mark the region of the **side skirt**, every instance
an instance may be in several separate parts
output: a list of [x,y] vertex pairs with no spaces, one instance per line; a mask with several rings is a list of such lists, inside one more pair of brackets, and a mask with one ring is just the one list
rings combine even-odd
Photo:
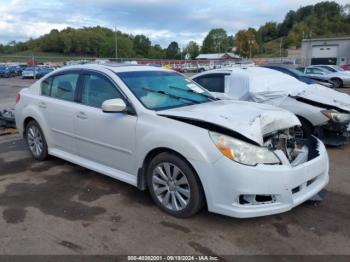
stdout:
[[49,154],[65,160],[86,168],[105,175],[127,183],[137,187],[137,176],[106,166],[79,156],[74,155],[70,153],[68,153],[59,149],[54,148],[47,150]]

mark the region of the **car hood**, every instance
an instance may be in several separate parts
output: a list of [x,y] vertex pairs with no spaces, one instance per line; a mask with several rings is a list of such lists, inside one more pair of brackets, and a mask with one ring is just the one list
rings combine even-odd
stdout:
[[304,98],[313,101],[317,102],[337,108],[350,112],[350,95],[340,92],[337,91],[318,84],[312,84],[314,85],[310,85],[302,91],[296,94],[295,95],[295,96]]
[[228,100],[223,100],[219,101],[211,102],[206,103],[159,111],[157,113],[162,116],[173,117],[203,122],[213,124],[233,131],[255,142],[260,145],[263,145],[263,138],[265,135],[275,131],[292,127],[300,124],[300,122],[294,114],[279,108],[273,106],[248,102]]

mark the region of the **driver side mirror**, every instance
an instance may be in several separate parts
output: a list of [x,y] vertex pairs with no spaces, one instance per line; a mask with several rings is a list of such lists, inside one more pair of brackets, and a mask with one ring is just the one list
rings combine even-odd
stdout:
[[115,99],[113,99],[107,100],[102,103],[102,111],[106,113],[112,113],[125,112],[127,108],[127,106],[123,100],[119,98]]

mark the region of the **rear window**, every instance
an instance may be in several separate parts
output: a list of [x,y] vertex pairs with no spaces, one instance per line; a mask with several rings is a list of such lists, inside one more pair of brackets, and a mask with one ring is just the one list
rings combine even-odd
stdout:
[[50,77],[42,81],[41,86],[41,94],[46,96],[50,96],[51,88],[52,78]]
[[50,92],[51,97],[52,97],[68,101],[74,101],[74,96],[77,83],[79,77],[79,73],[68,73],[66,74],[65,74],[54,76],[52,81],[51,88],[51,94]]
[[224,93],[225,91],[225,75],[229,75],[227,74],[211,74],[207,75],[201,76],[200,77],[193,79],[193,80],[206,89],[211,92]]

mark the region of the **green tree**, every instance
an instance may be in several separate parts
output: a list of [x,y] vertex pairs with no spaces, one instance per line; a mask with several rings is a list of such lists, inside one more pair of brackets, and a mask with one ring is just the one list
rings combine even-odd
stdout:
[[225,30],[221,28],[215,28],[217,29],[212,29],[204,39],[201,52],[204,53],[218,53],[227,52],[229,47],[229,40],[227,34]]
[[243,57],[250,57],[250,56],[254,57],[254,55],[258,52],[259,48],[259,46],[256,37],[256,31],[250,28],[251,29],[245,30],[239,30],[235,36],[236,46],[236,53]]
[[134,50],[137,56],[146,57],[148,56],[150,49],[151,45],[151,41],[146,36],[142,35],[136,35],[134,38],[133,42]]
[[195,59],[199,54],[200,53],[200,49],[199,45],[195,42],[194,41],[190,41],[187,45],[184,50],[184,55],[185,55],[189,54],[191,58],[191,59]]
[[157,44],[155,45],[150,48],[149,57],[149,58],[156,59],[161,59],[165,58],[165,52],[159,44]]
[[177,42],[174,41],[170,43],[166,50],[166,58],[169,59],[177,59],[180,52],[180,50],[179,46]]

